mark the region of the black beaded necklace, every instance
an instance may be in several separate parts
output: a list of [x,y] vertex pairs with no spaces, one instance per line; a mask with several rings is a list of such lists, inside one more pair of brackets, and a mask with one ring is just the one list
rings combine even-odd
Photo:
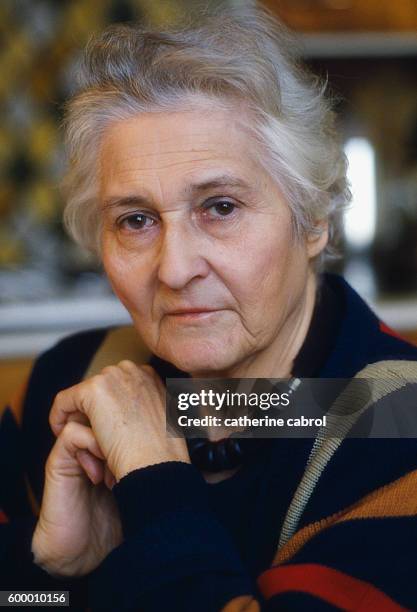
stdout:
[[234,438],[230,437],[215,441],[211,441],[206,438],[197,438],[187,439],[188,448],[192,464],[196,466],[201,471],[214,473],[233,469],[240,466],[248,460],[261,445],[266,441],[262,439],[246,438]]
[[[254,454],[258,453],[262,448],[266,448],[270,442],[271,438],[254,438],[250,437],[244,438],[240,438],[232,436],[215,441],[212,441],[206,438],[193,438],[187,439],[187,443],[191,461],[200,471],[209,472],[214,473],[234,469],[241,466],[252,458]],[[289,395],[295,392],[302,382],[299,378],[292,378],[287,384],[288,391]]]

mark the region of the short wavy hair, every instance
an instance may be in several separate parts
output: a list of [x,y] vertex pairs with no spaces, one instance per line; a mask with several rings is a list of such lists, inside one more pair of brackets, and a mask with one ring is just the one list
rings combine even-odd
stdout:
[[101,138],[110,124],[141,113],[186,110],[205,100],[224,108],[235,108],[239,102],[247,109],[247,127],[257,143],[258,158],[283,194],[291,210],[296,236],[323,231],[320,221],[327,220],[329,228],[329,243],[316,260],[316,269],[320,269],[326,258],[337,254],[336,244],[340,233],[343,210],[350,197],[346,174],[347,163],[336,128],[332,98],[326,94],[327,84],[305,69],[300,62],[298,43],[283,25],[265,8],[248,7],[243,9],[221,9],[214,12],[203,12],[181,24],[161,29],[139,24],[114,25],[92,38],[86,48],[79,75],[79,91],[67,105],[64,123],[69,164],[64,183],[66,193],[65,226],[76,242],[99,255],[101,231],[97,197],[98,154]]

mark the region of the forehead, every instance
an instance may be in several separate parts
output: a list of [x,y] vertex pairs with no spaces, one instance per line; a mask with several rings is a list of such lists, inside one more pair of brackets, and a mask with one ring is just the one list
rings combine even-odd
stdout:
[[201,110],[170,112],[146,113],[115,123],[108,128],[103,138],[100,153],[100,175],[102,188],[115,183],[120,184],[154,179],[163,180],[166,176],[171,181],[194,181],[201,172],[216,170],[220,173],[245,177],[253,173],[258,174],[260,170],[255,158],[255,144],[242,123],[238,122],[230,110]]

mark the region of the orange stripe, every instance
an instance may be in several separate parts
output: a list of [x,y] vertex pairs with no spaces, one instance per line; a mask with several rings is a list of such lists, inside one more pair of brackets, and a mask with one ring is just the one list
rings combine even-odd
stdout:
[[380,612],[402,612],[406,610],[383,592],[371,584],[353,577],[334,569],[317,564],[300,564],[296,565],[272,568],[263,573],[258,579],[258,585],[265,598],[269,599],[278,594],[297,591],[310,594],[344,610],[349,610],[357,612],[362,612],[373,610]]
[[9,406],[11,410],[18,425],[21,426],[23,415],[23,409],[24,401],[28,385],[29,379],[27,381],[23,384],[22,384],[14,395],[9,403]]
[[258,602],[254,598],[250,596],[240,596],[235,598],[230,601],[222,608],[220,612],[260,612],[260,606]]
[[415,493],[417,489],[417,469],[393,482],[377,489],[349,507],[330,516],[310,524],[299,530],[276,554],[273,564],[277,565],[286,562],[291,558],[309,541],[319,533],[333,525],[346,521],[367,518],[382,518],[417,515],[417,497]]

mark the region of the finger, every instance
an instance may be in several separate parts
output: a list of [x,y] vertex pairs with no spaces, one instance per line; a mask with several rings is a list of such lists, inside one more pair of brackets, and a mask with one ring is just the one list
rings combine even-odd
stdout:
[[103,481],[104,475],[104,462],[100,460],[93,455],[87,450],[78,450],[76,453],[76,457],[79,463],[84,470],[86,474],[95,485]]
[[62,453],[75,459],[78,452],[82,450],[87,451],[96,458],[104,461],[105,458],[99,446],[91,428],[73,421],[66,424],[58,438],[56,444],[56,453]]
[[152,376],[154,379],[155,377],[159,378],[159,377],[154,368],[148,364],[144,364],[137,367]]
[[104,470],[104,480],[105,484],[109,490],[112,490],[113,486],[116,484],[116,480],[114,476],[108,467],[106,463],[105,465]]
[[118,368],[129,374],[135,373],[144,374],[147,376],[151,376],[152,378],[157,375],[153,367],[147,364],[143,365],[139,365],[130,360],[121,360],[117,365]]
[[[104,478],[99,466],[99,464],[91,458],[95,458],[99,461],[104,462],[104,457],[93,433],[91,428],[75,422],[71,422],[66,424],[62,432],[58,437],[47,460],[45,468],[47,476],[55,478],[72,478],[81,474],[85,475],[95,484]],[[79,453],[86,450],[87,454],[83,453]]]
[[165,397],[166,391],[166,387],[164,383],[157,373],[155,373],[155,381],[159,391],[162,396]]
[[[81,417],[77,416],[76,413],[83,414],[84,410],[82,399],[82,383],[61,391],[56,396],[49,414],[49,423],[53,432],[57,436],[59,436],[67,422],[70,420],[81,422]],[[87,421],[89,416],[85,415],[87,419]]]
[[154,391],[156,386],[156,390],[160,397],[165,398],[166,388],[164,383],[156,371],[153,367],[147,364],[142,365],[138,365],[131,361],[127,360],[124,360],[118,363],[118,367],[122,370],[126,372],[127,374],[131,374],[135,372],[140,374],[145,375],[143,382],[146,386],[147,380],[149,380],[155,385],[147,388],[150,392]]
[[154,381],[155,382],[159,392],[163,395],[166,393],[166,387],[164,383],[161,378],[153,367],[147,364],[139,366],[139,368],[151,376]]
[[[76,412],[70,413],[68,414],[66,422],[76,422],[86,426],[90,427],[90,422],[87,416],[83,413],[77,410]],[[62,427],[58,433],[58,429],[56,434],[55,432],[54,432],[56,436],[62,431]]]

